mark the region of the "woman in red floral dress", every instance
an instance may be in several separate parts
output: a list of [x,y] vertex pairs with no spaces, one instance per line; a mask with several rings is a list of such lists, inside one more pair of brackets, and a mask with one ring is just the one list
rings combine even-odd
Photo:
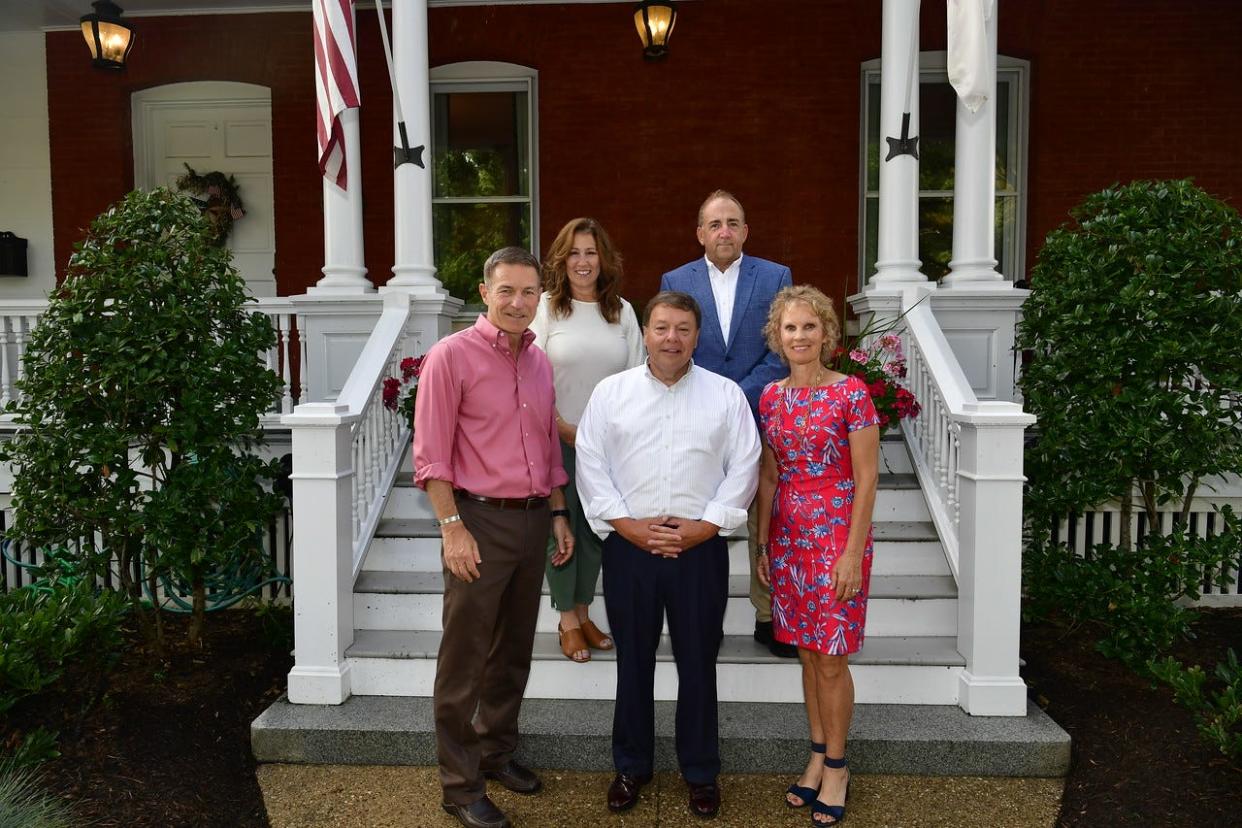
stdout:
[[839,323],[826,296],[811,286],[786,287],[774,298],[765,330],[771,348],[790,365],[790,378],[767,386],[758,404],[764,443],[758,500],[760,545],[759,574],[772,588],[774,639],[798,646],[811,738],[811,757],[801,778],[787,792],[786,801],[792,808],[811,804],[813,825],[833,825],[844,819],[849,777],[844,756],[855,691],[846,659],[862,647],[872,555],[871,521],[878,479],[879,420],[865,382],[825,367],[839,337]]

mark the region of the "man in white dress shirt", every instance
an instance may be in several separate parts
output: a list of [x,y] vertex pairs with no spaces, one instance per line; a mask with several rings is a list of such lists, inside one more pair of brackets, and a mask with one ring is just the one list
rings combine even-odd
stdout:
[[655,656],[666,612],[679,678],[676,720],[676,748],[681,772],[690,789],[689,808],[700,816],[714,816],[720,805],[716,665],[727,598],[729,566],[726,539],[720,535],[744,524],[757,487],[760,440],[747,399],[736,382],[696,366],[691,360],[702,323],[700,307],[690,295],[663,291],[649,302],[644,313],[644,341],[649,356],[645,364],[608,377],[596,386],[579,425],[577,440],[577,484],[585,512],[595,532],[604,538],[603,567],[604,596],[616,649],[618,679],[613,728],[613,757],[617,774],[608,792],[609,809],[620,812],[636,804],[641,786],[651,779],[654,757],[654,690]]

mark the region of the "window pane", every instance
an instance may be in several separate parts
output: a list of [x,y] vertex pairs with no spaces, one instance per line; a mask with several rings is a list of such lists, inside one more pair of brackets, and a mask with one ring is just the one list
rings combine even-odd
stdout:
[[877,192],[879,188],[879,167],[882,156],[879,150],[880,133],[880,84],[878,79],[867,84],[867,113],[868,121],[867,125],[866,168],[866,189],[870,192]]
[[931,279],[940,280],[948,271],[948,264],[952,257],[952,227],[953,211],[951,198],[925,197],[920,199],[919,208],[919,256],[922,262],[922,272]]
[[529,152],[527,137],[528,105],[526,92],[453,92],[434,94],[433,193],[434,197],[463,197],[526,196],[530,194]]
[[876,262],[878,255],[878,223],[879,201],[878,195],[865,198],[865,221],[866,233],[864,243],[864,269],[860,283],[864,284],[876,271]]
[[1009,126],[1010,83],[998,82],[996,92],[996,175],[995,186],[997,192],[1017,190],[1017,182],[1010,165]]
[[919,166],[919,190],[942,190],[949,191],[953,190],[955,153],[956,95],[950,84],[931,81],[920,83]]
[[994,255],[998,261],[997,270],[1011,281],[1024,277],[1020,274],[1015,275],[1014,271],[1017,253],[1016,248],[1018,234],[1015,229],[1017,218],[1016,214],[1018,203],[1016,196],[997,196],[995,206],[995,214]]
[[433,204],[434,257],[438,271],[437,276],[450,293],[468,302],[477,303],[479,298],[476,286],[482,279],[482,266],[488,255],[496,249],[509,245],[530,249],[530,205],[525,203],[487,204]]

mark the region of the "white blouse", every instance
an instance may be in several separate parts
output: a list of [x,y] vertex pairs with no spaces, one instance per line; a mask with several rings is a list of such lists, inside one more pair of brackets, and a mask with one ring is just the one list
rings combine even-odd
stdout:
[[578,423],[594,388],[603,378],[643,363],[646,356],[640,327],[632,306],[622,298],[618,323],[607,323],[600,312],[597,303],[572,300],[573,313],[563,319],[552,314],[548,295],[546,291],[541,297],[531,328],[536,337],[535,343],[545,351],[552,366],[557,410],[564,420],[572,424]]

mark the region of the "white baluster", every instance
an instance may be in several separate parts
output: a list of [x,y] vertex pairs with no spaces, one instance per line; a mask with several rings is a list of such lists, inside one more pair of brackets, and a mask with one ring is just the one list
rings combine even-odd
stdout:
[[13,319],[14,325],[14,337],[16,356],[16,379],[19,383],[24,376],[24,367],[22,363],[25,350],[26,334],[29,329],[27,326],[27,317],[23,316],[18,316]]
[[0,318],[0,404],[6,405],[14,399],[9,350],[11,317],[5,316]]
[[287,313],[279,313],[276,318],[278,322],[278,341],[277,346],[279,350],[278,357],[281,368],[280,373],[282,380],[281,413],[290,413],[293,409],[292,380],[292,365],[290,357],[292,315]]
[[[309,373],[308,346],[307,342],[305,318],[304,314],[298,314],[296,318],[299,344],[299,369],[298,400],[301,403],[309,402],[308,393],[307,378]],[[290,375],[290,384],[292,381],[292,375]]]
[[361,422],[355,422],[352,446],[354,473],[352,477],[353,511],[353,541],[358,539],[361,522],[365,517],[365,511],[363,500],[365,487],[361,478],[365,471],[362,459],[364,451]]

